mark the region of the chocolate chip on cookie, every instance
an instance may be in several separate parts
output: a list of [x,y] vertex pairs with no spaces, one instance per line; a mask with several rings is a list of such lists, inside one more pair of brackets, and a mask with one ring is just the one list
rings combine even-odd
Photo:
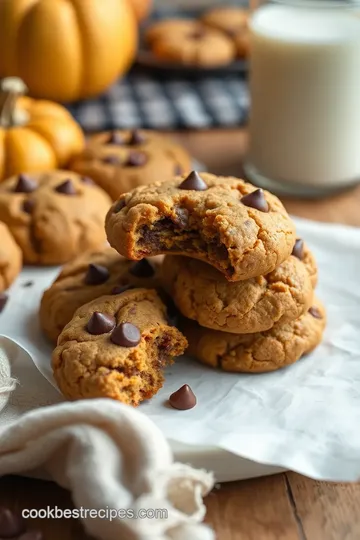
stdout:
[[196,406],[197,401],[196,397],[189,385],[185,384],[175,392],[169,396],[169,401],[170,405],[174,408],[180,410],[188,410]]
[[122,161],[120,157],[115,155],[108,155],[104,157],[102,161],[107,164],[113,165],[116,166],[122,165]]
[[70,180],[65,180],[65,181],[58,185],[55,189],[56,192],[66,195],[77,195],[77,191],[72,181]]
[[[163,368],[172,362],[172,358],[183,354],[188,343],[179,330],[168,325],[166,319],[166,309],[155,290],[133,289],[118,295],[101,297],[80,307],[58,338],[58,345],[53,354],[52,363],[55,379],[64,395],[71,400],[102,397],[114,399],[136,407],[141,401],[151,398],[161,387],[164,381]],[[114,318],[116,326],[109,335],[88,333],[88,326],[95,312]]]
[[130,268],[130,272],[133,276],[146,278],[153,277],[155,273],[155,270],[151,263],[146,259],[142,259],[142,260],[137,262]]
[[155,288],[160,287],[160,271],[161,257],[153,259],[148,264],[147,262],[143,277],[140,272],[131,273],[131,269],[137,264],[122,257],[111,248],[106,248],[87,252],[78,257],[72,262],[64,266],[60,274],[43,295],[40,307],[40,322],[42,328],[51,341],[56,342],[59,335],[79,307],[101,296],[112,295],[118,295],[134,287]]
[[299,239],[296,239],[294,247],[292,253],[292,255],[296,257],[300,260],[302,260],[304,256],[304,242],[302,239],[298,238]]
[[323,317],[322,313],[321,312],[317,306],[312,306],[311,308],[310,306],[309,312],[314,318],[318,319],[322,319]]
[[37,182],[35,180],[28,176],[23,174],[20,174],[18,178],[17,182],[14,188],[14,192],[17,193],[30,193],[36,190],[38,186]]
[[70,261],[80,253],[88,249],[99,248],[105,244],[105,236],[103,222],[111,201],[107,194],[97,186],[83,182],[82,176],[69,171],[53,170],[55,171],[32,173],[30,177],[26,176],[9,178],[0,184],[0,221],[6,223],[23,253],[24,263],[40,265],[60,265]]
[[[183,255],[202,260],[215,267],[226,276],[228,281],[239,281],[271,272],[291,254],[295,241],[295,226],[278,198],[267,192],[254,193],[254,186],[240,179],[220,177],[207,173],[197,173],[193,172],[184,180],[178,177],[166,182],[160,182],[133,190],[130,197],[126,196],[126,212],[118,212],[118,201],[109,210],[106,220],[106,231],[109,242],[119,253],[132,260],[138,260],[157,254]],[[250,202],[263,210],[257,213],[250,207]],[[179,221],[179,208],[182,214]]]
[[131,132],[131,133],[127,143],[128,145],[133,146],[140,145],[146,142],[146,136],[138,130],[135,130]]
[[140,331],[138,327],[128,322],[124,322],[126,323],[122,323],[114,329],[111,335],[111,340],[113,343],[122,347],[134,347],[139,344],[141,339],[141,335]]
[[196,171],[192,171],[183,181],[178,187],[180,188],[178,189],[188,190],[203,191],[208,189],[207,185],[201,177]]
[[90,334],[95,335],[99,335],[109,333],[114,328],[116,323],[115,318],[106,314],[99,312],[94,312],[91,317],[87,324],[87,330]]
[[99,285],[104,283],[108,280],[110,275],[109,270],[105,267],[100,265],[94,264],[89,264],[87,272],[84,281],[86,285]]
[[108,144],[119,145],[124,145],[125,143],[124,139],[121,134],[115,131],[114,131],[110,133],[110,134],[107,141]]
[[132,151],[129,155],[127,161],[125,165],[128,166],[134,167],[143,166],[147,161],[147,157],[145,153]]
[[241,202],[245,205],[249,207],[254,208],[262,212],[269,212],[269,206],[265,198],[264,193],[262,189],[258,189],[246,195],[241,198]]

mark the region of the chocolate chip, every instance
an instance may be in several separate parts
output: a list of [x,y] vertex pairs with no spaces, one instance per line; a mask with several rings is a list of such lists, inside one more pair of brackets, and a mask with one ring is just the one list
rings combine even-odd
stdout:
[[141,278],[149,278],[154,276],[155,272],[154,268],[150,262],[146,259],[142,259],[134,264],[130,269],[129,271],[133,276]]
[[86,177],[84,176],[80,178],[82,179],[81,180],[84,184],[89,185],[95,185],[95,183],[90,177]]
[[19,193],[30,193],[36,190],[38,186],[38,184],[30,177],[26,175],[22,174],[18,175],[18,180],[16,185],[14,189],[14,192]]
[[69,179],[58,185],[55,189],[56,192],[66,195],[76,195],[77,193],[76,189],[72,181]]
[[109,156],[105,156],[102,161],[105,163],[113,165],[121,165],[122,163],[120,157],[113,155],[107,155]]
[[116,131],[112,131],[114,132],[111,132],[107,141],[108,144],[118,145],[122,145],[124,144],[124,140],[122,136],[118,133]]
[[25,523],[23,519],[17,514],[8,508],[2,507],[0,509],[0,538],[3,539],[15,538],[16,537],[25,531]]
[[116,286],[112,289],[111,294],[114,295],[120,294],[126,291],[134,288],[134,286],[129,284],[125,285],[120,285]]
[[177,391],[170,395],[169,402],[172,407],[181,410],[187,410],[192,408],[196,405],[197,401],[196,397],[189,385],[185,384]]
[[113,212],[116,213],[120,212],[126,205],[125,201],[124,199],[120,199],[115,205],[113,209]]
[[303,240],[299,238],[300,239],[296,239],[294,247],[292,253],[292,255],[298,258],[298,259],[302,260],[304,255],[304,242]]
[[176,208],[175,211],[175,216],[173,219],[174,223],[176,224],[178,228],[183,229],[187,227],[188,223],[189,213],[187,209],[181,208]]
[[145,142],[146,140],[145,136],[142,133],[137,130],[133,130],[128,141],[128,145],[139,145]]
[[31,287],[35,284],[34,283],[33,281],[29,281],[24,283],[23,282],[22,287],[27,288]]
[[115,344],[124,347],[134,347],[140,343],[141,339],[141,334],[139,328],[132,324],[127,322],[122,323],[114,329],[111,335],[111,341]]
[[98,335],[105,334],[111,331],[115,327],[116,323],[115,318],[109,315],[99,312],[94,312],[91,317],[88,323],[86,328],[89,333],[93,335]]
[[196,171],[192,171],[183,181],[178,187],[180,188],[178,189],[201,191],[209,189],[207,185],[204,181],[199,175]]
[[180,164],[176,164],[174,168],[174,174],[177,176],[183,174],[183,169]]
[[0,293],[0,313],[4,310],[7,303],[9,299],[8,295],[5,293]]
[[35,201],[31,199],[23,201],[22,210],[26,213],[30,214],[32,213],[35,206]]
[[322,319],[322,315],[320,311],[316,306],[312,306],[308,311],[314,318],[318,319]]
[[188,37],[191,39],[197,40],[202,39],[205,37],[206,33],[203,29],[198,29],[188,34]]
[[147,161],[147,155],[141,152],[135,152],[135,151],[130,153],[127,160],[125,165],[128,166],[134,166],[132,167],[140,166],[144,165]]
[[251,193],[242,197],[241,200],[242,203],[247,206],[258,210],[262,212],[269,212],[269,207],[264,195],[263,189],[257,189]]
[[85,284],[90,285],[99,285],[104,283],[108,280],[110,275],[108,269],[101,265],[93,264],[89,264],[87,272],[84,280]]
[[32,530],[34,531],[30,531],[26,532],[16,539],[19,540],[43,540],[44,537],[42,532],[38,530]]

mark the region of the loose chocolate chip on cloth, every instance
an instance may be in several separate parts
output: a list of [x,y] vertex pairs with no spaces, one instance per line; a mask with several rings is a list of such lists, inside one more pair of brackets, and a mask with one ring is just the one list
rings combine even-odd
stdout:
[[[172,362],[172,358],[183,354],[188,342],[177,328],[167,325],[166,308],[154,290],[140,289],[132,289],[118,295],[103,296],[79,308],[58,338],[58,345],[53,354],[52,363],[55,379],[65,397],[72,400],[86,398],[108,397],[136,407],[140,402],[153,396],[161,387],[164,381],[163,368]],[[93,323],[94,313],[100,313],[116,320],[116,327],[108,332],[94,335],[87,330]]]
[[174,408],[180,410],[187,410],[192,408],[196,405],[197,401],[196,397],[189,385],[185,384],[175,392],[169,396],[169,401],[170,405]]
[[[178,254],[200,259],[217,268],[230,281],[244,280],[271,272],[291,254],[295,241],[295,227],[279,199],[268,192],[263,191],[259,194],[254,186],[242,180],[231,177],[220,177],[207,173],[192,173],[171,180],[140,187],[124,195],[112,205],[106,219],[106,230],[109,243],[122,255],[133,260],[140,260],[148,256],[159,254]],[[246,197],[255,199],[257,205],[250,206],[242,202]],[[190,189],[183,188],[190,183]]]

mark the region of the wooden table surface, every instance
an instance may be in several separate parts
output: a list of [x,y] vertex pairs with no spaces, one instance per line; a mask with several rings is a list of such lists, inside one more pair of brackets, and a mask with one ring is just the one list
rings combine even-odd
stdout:
[[[314,481],[291,472],[258,479],[224,484],[214,490],[207,498],[207,522],[213,526],[220,540],[360,540],[360,484],[334,484]],[[200,132],[176,134],[178,138],[198,160],[205,164],[208,170],[217,174],[232,175],[241,175],[241,164],[247,143],[246,130],[235,130]],[[71,509],[71,499],[68,493],[51,483],[15,477],[0,478],[0,503],[19,509],[26,508],[44,508],[48,505]],[[337,222],[360,226],[360,186],[347,193],[316,202],[312,201],[284,199],[284,203],[291,213],[316,220]],[[37,521],[30,526],[43,530],[45,540],[82,540],[88,538],[76,520]]]

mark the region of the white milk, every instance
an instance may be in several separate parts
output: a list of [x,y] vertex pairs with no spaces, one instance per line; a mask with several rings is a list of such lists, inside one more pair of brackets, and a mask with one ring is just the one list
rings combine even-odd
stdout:
[[339,188],[360,180],[360,18],[352,10],[301,8],[270,4],[261,8],[254,14],[251,24],[252,37],[251,78],[252,109],[250,117],[250,131],[251,139],[247,170],[250,176],[255,170],[265,177],[286,186],[288,191],[301,193]]

